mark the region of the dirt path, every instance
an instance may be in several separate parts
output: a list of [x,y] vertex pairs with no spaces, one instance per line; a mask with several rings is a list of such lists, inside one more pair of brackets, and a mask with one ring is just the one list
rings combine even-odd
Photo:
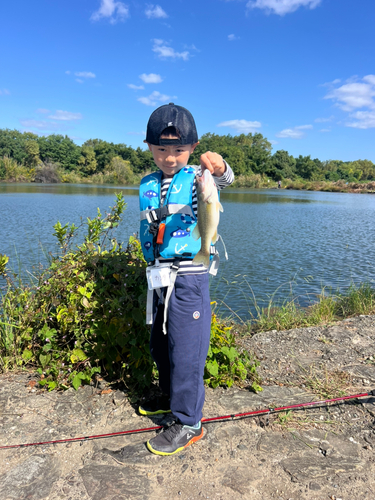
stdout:
[[[160,457],[150,454],[143,444],[153,433],[140,434],[82,442],[4,450],[0,450],[0,500],[131,500],[158,498],[168,500],[178,498],[188,500],[242,498],[256,500],[279,499],[350,500],[375,499],[374,430],[375,398],[367,398],[327,408],[314,408],[275,415],[205,425],[205,438],[182,453],[171,457]],[[205,417],[316,400],[337,395],[344,389],[348,395],[375,389],[375,317],[359,317],[331,326],[261,333],[242,341],[243,347],[255,352],[260,360],[264,391],[259,394],[233,388],[229,390],[219,389],[206,391]],[[71,389],[63,393],[47,393],[36,390],[31,377],[26,374],[7,374],[0,377],[0,444],[4,445],[106,433],[163,424],[166,417],[150,419],[138,416],[121,391],[109,392],[104,385],[98,388],[87,386],[75,391]],[[118,454],[107,453],[122,449]]]

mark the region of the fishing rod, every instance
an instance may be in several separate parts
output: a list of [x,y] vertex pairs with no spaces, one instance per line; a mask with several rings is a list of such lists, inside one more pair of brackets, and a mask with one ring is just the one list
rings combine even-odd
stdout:
[[[224,415],[210,418],[205,418],[201,420],[202,424],[214,423],[220,421],[226,421],[267,414],[273,414],[284,411],[291,410],[296,410],[302,408],[320,405],[326,405],[330,403],[336,403],[340,401],[344,401],[366,397],[375,396],[375,389],[369,392],[318,401],[308,402],[291,405],[272,408],[268,408],[240,413]],[[0,446],[0,449],[22,448],[25,447],[46,445],[55,444],[76,442],[113,437],[138,433],[148,432],[161,429],[164,426],[152,426],[154,427],[149,427],[122,431],[104,434],[86,436],[39,442]]]

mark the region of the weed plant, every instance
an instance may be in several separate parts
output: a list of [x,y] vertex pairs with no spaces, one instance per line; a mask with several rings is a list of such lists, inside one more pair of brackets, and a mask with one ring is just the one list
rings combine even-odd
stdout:
[[[261,306],[245,276],[242,281],[237,281],[235,286],[247,287],[248,293],[244,292],[249,308],[250,321],[243,321],[237,313],[230,309],[232,321],[239,322],[242,326],[241,330],[248,334],[261,331],[282,330],[328,324],[346,318],[354,316],[375,314],[375,290],[370,283],[364,283],[357,285],[353,282],[346,291],[342,292],[338,290],[329,292],[324,287],[319,295],[315,296],[309,307],[300,307],[299,302],[300,297],[295,296],[293,292],[296,276],[289,282],[290,292],[288,298],[280,302],[275,298],[283,284],[268,298],[267,306]],[[223,300],[222,306],[227,307]]]
[[[149,386],[157,375],[149,350],[149,328],[145,324],[145,309],[147,290],[145,275],[146,263],[143,258],[140,242],[132,236],[124,249],[113,236],[113,231],[120,222],[125,205],[122,194],[117,194],[115,206],[104,217],[98,209],[97,216],[81,224],[87,228],[83,243],[73,248],[73,243],[81,227],[57,222],[54,226],[55,234],[60,246],[60,255],[52,258],[49,267],[38,276],[36,284],[24,285],[8,271],[8,257],[0,254],[0,274],[6,279],[7,289],[3,294],[0,312],[0,362],[2,371],[23,367],[35,368],[40,376],[39,384],[51,390],[58,388],[78,387],[83,383],[88,383],[100,373],[110,379],[123,381],[128,389],[135,393],[139,393]],[[260,390],[256,373],[257,364],[247,353],[238,351],[231,330],[213,315],[212,324],[212,340],[205,375],[206,382],[213,387],[247,382],[256,390]]]

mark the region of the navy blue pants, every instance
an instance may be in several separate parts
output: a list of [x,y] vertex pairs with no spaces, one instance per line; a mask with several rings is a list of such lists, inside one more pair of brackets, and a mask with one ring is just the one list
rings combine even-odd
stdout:
[[175,284],[168,307],[167,335],[163,334],[162,328],[164,312],[164,308],[155,292],[154,297],[154,323],[151,331],[150,350],[159,372],[159,386],[164,393],[170,396],[172,413],[185,425],[193,425],[201,420],[205,396],[203,377],[205,364],[210,341],[211,310],[209,292],[209,275],[206,273],[194,275],[177,275]]

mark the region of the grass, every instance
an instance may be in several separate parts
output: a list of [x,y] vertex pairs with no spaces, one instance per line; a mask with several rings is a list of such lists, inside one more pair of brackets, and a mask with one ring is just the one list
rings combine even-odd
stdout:
[[323,399],[332,399],[341,397],[346,395],[347,389],[350,385],[350,376],[345,372],[337,370],[331,371],[324,367],[316,367],[312,365],[308,370],[300,367],[302,371],[301,380],[304,386],[315,394]]
[[247,332],[251,333],[274,330],[280,331],[304,327],[308,327],[332,323],[353,316],[375,314],[375,291],[368,282],[357,285],[353,284],[343,293],[338,292],[330,294],[323,289],[316,302],[307,307],[300,307],[298,301],[298,297],[292,297],[284,301],[279,306],[274,299],[276,292],[271,296],[267,307],[260,307],[252,291],[252,302],[255,310],[255,314],[251,313],[251,320],[243,323]]
[[[250,292],[246,294],[249,310],[250,320],[245,321],[234,311],[225,304],[225,297],[216,308],[220,310],[223,306],[230,314],[228,319],[238,325],[237,331],[244,334],[275,330],[280,331],[329,324],[354,316],[375,314],[375,291],[368,282],[357,285],[353,283],[345,292],[328,292],[324,287],[316,301],[307,307],[300,307],[297,296],[293,296],[293,289],[294,279],[290,283],[290,292],[289,297],[281,302],[275,298],[283,284],[270,296],[266,307],[262,308],[245,276],[242,281],[232,282],[239,286],[247,285]],[[328,339],[321,339],[321,342],[328,343]]]

